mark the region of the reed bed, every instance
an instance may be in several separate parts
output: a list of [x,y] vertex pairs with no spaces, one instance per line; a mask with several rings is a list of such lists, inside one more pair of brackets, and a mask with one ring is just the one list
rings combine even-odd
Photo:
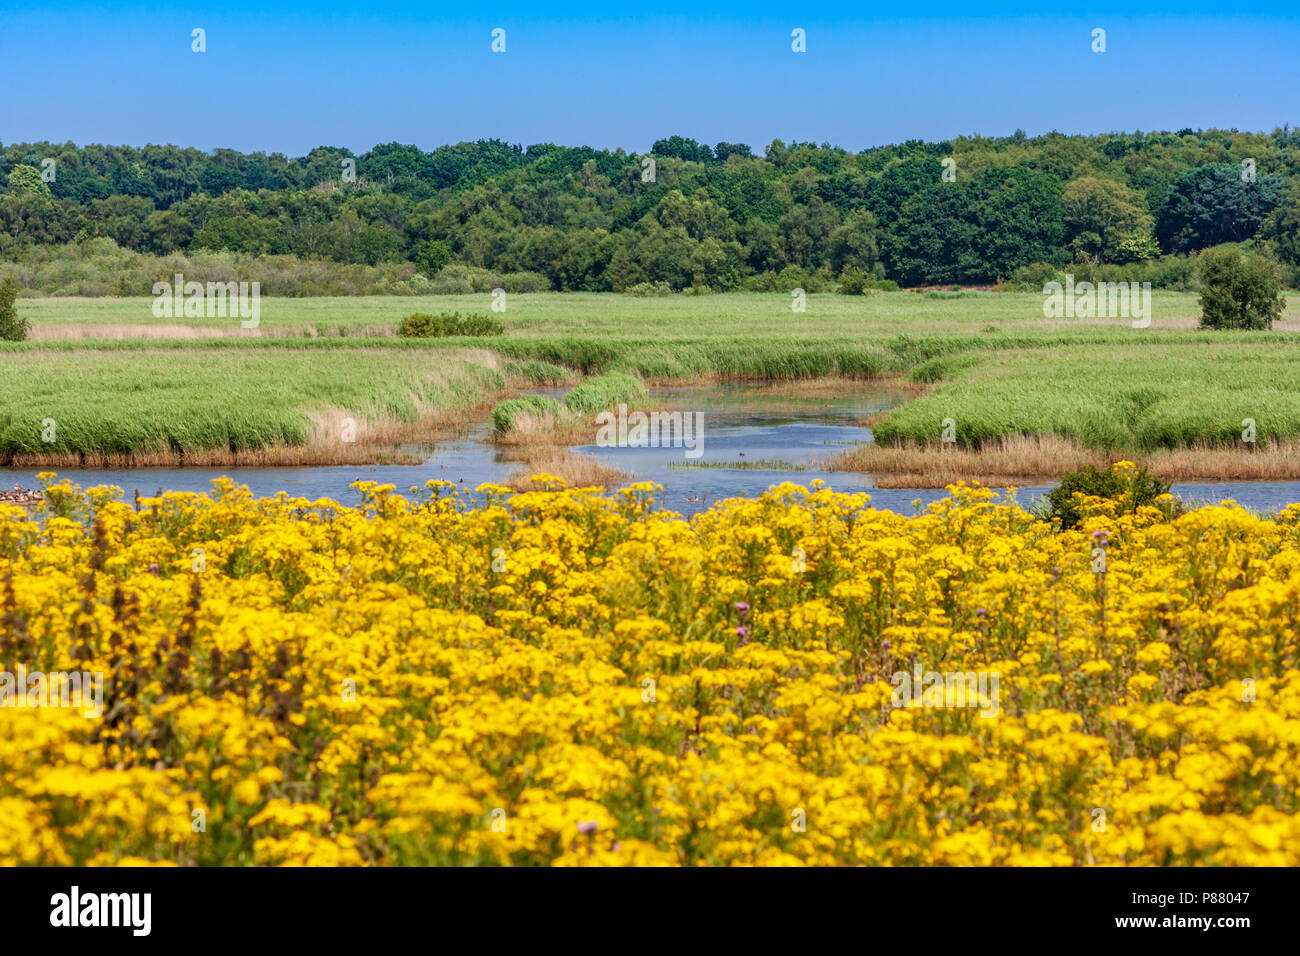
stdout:
[[428,440],[485,407],[506,388],[505,377],[484,358],[472,362],[475,353],[436,356],[370,349],[328,352],[308,357],[289,351],[191,353],[169,349],[123,355],[96,353],[30,352],[3,358],[7,373],[0,381],[0,462],[13,466],[108,466],[356,463],[392,459],[392,444]]

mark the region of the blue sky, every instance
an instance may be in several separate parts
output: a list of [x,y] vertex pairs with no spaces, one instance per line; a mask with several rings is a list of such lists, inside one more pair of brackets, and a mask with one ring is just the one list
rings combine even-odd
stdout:
[[[1040,4],[822,4],[722,3],[700,8],[673,0],[553,6],[543,3],[393,5],[391,9],[362,2],[162,4],[37,3],[0,2],[0,140],[183,145],[303,153],[320,144],[363,150],[394,140],[430,149],[448,142],[494,137],[526,145],[539,141],[643,151],[657,138],[677,133],[708,142],[744,142],[759,150],[773,139],[830,142],[853,150],[913,138],[935,140],[973,133],[1104,132],[1215,126],[1267,131],[1285,122],[1300,124],[1300,3],[1170,3],[1044,16]],[[207,53],[191,53],[191,29],[206,29]],[[506,53],[491,53],[491,30],[506,29]],[[1091,31],[1106,29],[1107,53],[1091,52]],[[806,30],[807,53],[791,52],[791,30]]]

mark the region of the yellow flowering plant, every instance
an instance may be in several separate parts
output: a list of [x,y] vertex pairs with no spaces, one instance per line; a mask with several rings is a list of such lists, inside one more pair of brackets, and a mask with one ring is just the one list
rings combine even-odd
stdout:
[[[262,500],[224,480],[204,495],[174,493],[121,503],[118,491],[53,482],[38,513],[0,504],[0,672],[102,674],[100,713],[50,706],[0,706],[0,864],[353,865],[448,864],[567,865],[910,864],[1077,865],[1300,864],[1300,627],[1300,529],[1290,511],[1271,521],[1226,504],[1177,515],[1159,506],[1118,513],[1101,499],[1083,502],[1079,527],[1063,531],[984,487],[960,485],[912,518],[870,508],[869,496],[782,484],[758,498],[723,501],[690,521],[656,508],[651,484],[605,494],[544,477],[531,492],[484,486],[475,502],[444,481],[407,495],[363,481],[359,508],[280,495]],[[951,695],[953,674],[979,679]]]

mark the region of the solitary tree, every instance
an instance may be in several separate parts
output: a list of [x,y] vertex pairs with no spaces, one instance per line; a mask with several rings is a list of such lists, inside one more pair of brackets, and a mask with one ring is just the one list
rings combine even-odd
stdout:
[[1276,268],[1272,262],[1257,254],[1244,255],[1233,246],[1208,250],[1201,256],[1200,265],[1203,283],[1200,299],[1202,328],[1269,329],[1285,307]]

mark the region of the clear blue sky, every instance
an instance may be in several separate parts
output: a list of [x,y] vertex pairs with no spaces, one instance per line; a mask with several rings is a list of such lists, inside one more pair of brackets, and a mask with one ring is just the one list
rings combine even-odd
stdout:
[[[320,144],[363,150],[393,140],[430,149],[445,143],[493,137],[524,144],[548,142],[643,151],[657,138],[677,133],[708,142],[744,142],[759,150],[773,139],[830,142],[853,150],[913,138],[935,140],[973,133],[1105,132],[1214,126],[1266,131],[1284,122],[1300,123],[1300,1],[1102,6],[1094,12],[1044,15],[1041,3],[829,4],[730,2],[702,8],[675,0],[637,0],[556,6],[546,3],[384,5],[330,0],[299,4],[229,0],[207,4],[39,2],[0,1],[0,140],[182,145],[303,153]],[[1090,52],[1092,28],[1107,30],[1107,53]],[[507,53],[490,52],[492,28],[506,29]],[[207,53],[191,53],[191,29],[206,29]],[[791,29],[807,31],[807,53],[791,53]]]

